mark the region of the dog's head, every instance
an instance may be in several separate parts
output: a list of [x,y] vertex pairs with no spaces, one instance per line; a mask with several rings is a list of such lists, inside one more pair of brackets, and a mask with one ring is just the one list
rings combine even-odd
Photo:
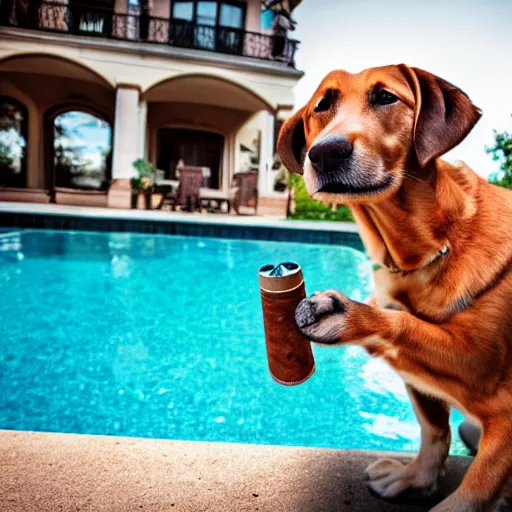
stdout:
[[303,174],[308,192],[316,198],[340,203],[375,202],[388,197],[399,189],[406,175],[406,169],[426,167],[429,162],[450,150],[464,139],[481,116],[481,112],[461,90],[433,74],[403,64],[369,69],[357,74],[335,70],[326,76],[308,103],[284,124],[279,135],[277,150],[283,164],[292,172]]

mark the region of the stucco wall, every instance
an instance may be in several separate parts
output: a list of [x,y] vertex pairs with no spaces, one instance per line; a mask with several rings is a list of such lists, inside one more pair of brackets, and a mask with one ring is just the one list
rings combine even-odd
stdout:
[[26,54],[46,54],[68,59],[89,68],[98,74],[113,86],[119,83],[129,83],[139,86],[143,93],[159,82],[185,74],[206,74],[233,82],[254,92],[273,108],[280,104],[293,104],[293,89],[299,77],[279,76],[274,74],[253,71],[245,69],[230,69],[216,65],[183,59],[173,59],[163,56],[117,51],[115,42],[113,42],[109,51],[93,48],[85,48],[66,46],[46,42],[42,44],[35,41],[23,40],[8,40],[0,37],[0,62],[6,58]]

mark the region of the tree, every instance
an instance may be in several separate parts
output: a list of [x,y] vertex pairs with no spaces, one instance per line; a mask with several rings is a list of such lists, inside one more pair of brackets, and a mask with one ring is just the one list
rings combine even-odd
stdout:
[[488,182],[507,188],[512,189],[512,135],[507,132],[500,133],[494,131],[495,144],[491,147],[486,147],[486,152],[491,154],[494,161],[500,162],[500,171],[491,175]]

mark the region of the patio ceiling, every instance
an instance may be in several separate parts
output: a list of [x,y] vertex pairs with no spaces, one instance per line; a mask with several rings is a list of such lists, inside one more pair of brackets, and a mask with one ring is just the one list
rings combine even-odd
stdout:
[[244,87],[221,78],[202,75],[188,75],[168,80],[156,85],[147,91],[144,96],[148,102],[173,102],[201,104],[240,110],[253,113],[265,109],[269,109],[269,105],[257,95]]

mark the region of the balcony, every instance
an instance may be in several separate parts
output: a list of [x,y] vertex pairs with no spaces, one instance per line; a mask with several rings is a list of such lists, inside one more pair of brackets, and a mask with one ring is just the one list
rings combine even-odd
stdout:
[[233,28],[198,24],[193,22],[167,19],[137,12],[122,13],[100,7],[44,0],[34,5],[32,1],[27,11],[14,9],[0,17],[0,25],[16,28],[81,36],[96,37],[150,44],[169,45],[175,47],[200,50],[277,62],[291,68],[295,67],[295,55],[299,42],[282,36],[275,36]]

